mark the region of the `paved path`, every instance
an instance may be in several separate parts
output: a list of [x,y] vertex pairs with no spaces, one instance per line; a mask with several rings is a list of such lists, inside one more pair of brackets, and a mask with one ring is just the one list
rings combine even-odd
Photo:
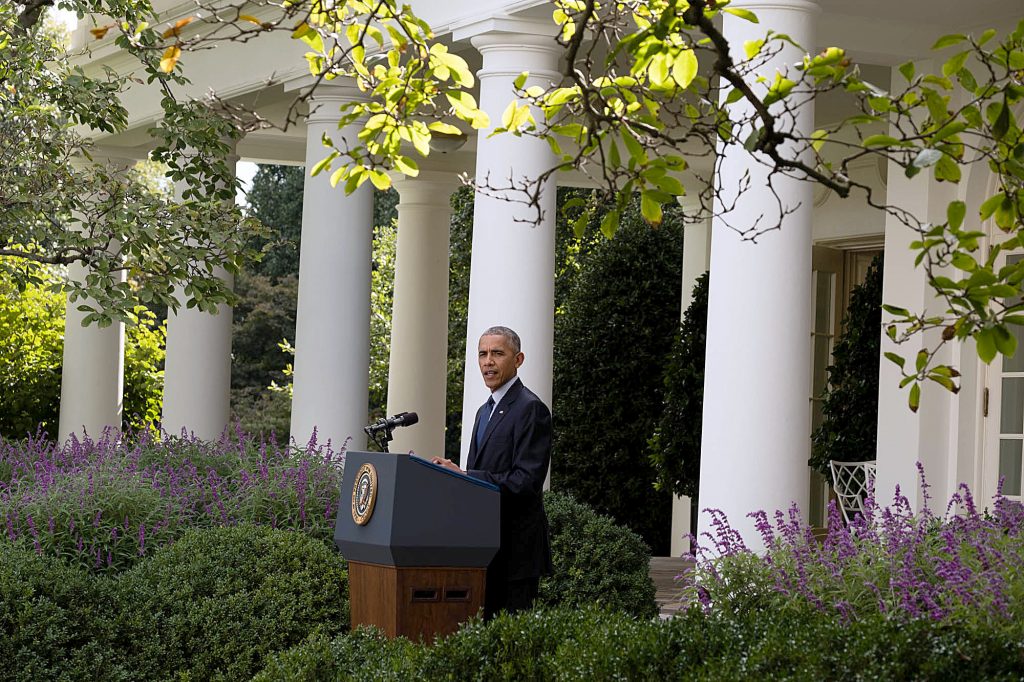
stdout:
[[681,584],[676,578],[692,569],[694,562],[691,557],[651,557],[649,573],[655,585],[656,593],[655,598],[662,618],[667,618],[676,613],[682,606],[679,598],[681,591]]

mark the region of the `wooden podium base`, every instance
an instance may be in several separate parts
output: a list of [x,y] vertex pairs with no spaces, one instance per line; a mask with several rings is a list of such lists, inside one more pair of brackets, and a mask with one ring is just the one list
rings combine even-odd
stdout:
[[371,625],[381,628],[389,638],[404,636],[414,641],[423,640],[429,642],[437,635],[450,634],[482,608],[484,599],[486,568],[420,567],[398,567],[349,561],[349,587],[352,627]]

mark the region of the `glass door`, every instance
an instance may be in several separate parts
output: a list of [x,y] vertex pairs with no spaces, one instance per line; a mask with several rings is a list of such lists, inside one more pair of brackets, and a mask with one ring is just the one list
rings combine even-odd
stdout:
[[[1022,470],[1024,466],[1024,365],[1024,328],[1012,324],[1009,331],[1017,338],[1018,346],[1016,354],[1009,359],[999,355],[992,362],[988,370],[986,418],[986,444],[983,471],[984,498],[987,503],[995,494],[1002,480],[1002,495],[1015,500],[1022,500]],[[1024,259],[1024,254],[1007,255],[1006,262],[1011,265]],[[1018,303],[1023,299],[1019,296],[1006,302],[1009,306]]]

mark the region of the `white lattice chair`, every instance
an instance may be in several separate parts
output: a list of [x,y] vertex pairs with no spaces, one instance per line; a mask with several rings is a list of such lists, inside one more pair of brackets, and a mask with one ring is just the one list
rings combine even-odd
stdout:
[[831,460],[830,465],[833,481],[833,489],[837,497],[838,505],[847,524],[858,514],[864,515],[864,503],[868,493],[873,492],[876,470],[876,460],[860,462],[845,462]]

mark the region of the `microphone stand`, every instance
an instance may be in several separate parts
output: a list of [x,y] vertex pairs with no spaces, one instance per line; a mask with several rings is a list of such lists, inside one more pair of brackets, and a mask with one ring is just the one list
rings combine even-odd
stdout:
[[394,426],[390,427],[386,426],[380,429],[373,430],[370,425],[364,428],[364,430],[374,443],[385,453],[389,453],[389,448],[388,443],[393,440],[393,434]]

